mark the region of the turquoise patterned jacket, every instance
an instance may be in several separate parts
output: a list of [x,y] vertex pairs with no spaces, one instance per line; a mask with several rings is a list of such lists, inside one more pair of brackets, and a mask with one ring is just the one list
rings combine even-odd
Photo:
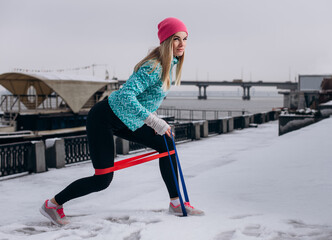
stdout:
[[[137,72],[134,72],[126,82],[119,90],[112,92],[108,98],[108,103],[115,114],[130,130],[134,131],[143,126],[144,125],[144,121],[150,114],[158,109],[162,102],[168,91],[164,92],[162,86],[161,76],[162,68],[160,64],[152,71],[154,62],[151,60],[142,65]],[[172,82],[172,69],[174,65],[178,63],[178,59],[174,57],[172,62],[170,76]]]

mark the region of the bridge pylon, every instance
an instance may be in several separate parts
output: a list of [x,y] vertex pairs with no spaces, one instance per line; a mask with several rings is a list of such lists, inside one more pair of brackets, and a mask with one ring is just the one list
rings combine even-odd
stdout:
[[243,90],[243,94],[242,99],[245,100],[250,100],[250,90],[251,86],[246,86],[244,85],[242,86]]
[[[197,85],[199,89],[199,93],[198,98],[200,100],[206,100],[207,98],[206,87],[207,89],[208,85],[199,85],[201,84]],[[204,91],[202,96],[202,93],[201,88],[203,87]]]

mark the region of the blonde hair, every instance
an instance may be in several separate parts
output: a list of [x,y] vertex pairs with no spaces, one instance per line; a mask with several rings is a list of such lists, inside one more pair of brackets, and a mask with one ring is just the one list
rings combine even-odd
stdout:
[[[163,83],[163,89],[167,91],[170,87],[171,83],[170,77],[171,64],[173,60],[173,36],[175,35],[173,35],[160,44],[160,46],[154,49],[144,58],[138,63],[136,65],[134,69],[136,73],[140,67],[146,62],[151,60],[154,61],[153,69],[152,69],[150,73],[154,71],[158,64],[160,63],[160,64],[162,68],[162,72],[161,79]],[[176,68],[175,77],[176,75],[175,85],[180,85],[181,79],[182,67],[184,59],[184,53],[182,56],[178,57],[178,63],[176,67]]]

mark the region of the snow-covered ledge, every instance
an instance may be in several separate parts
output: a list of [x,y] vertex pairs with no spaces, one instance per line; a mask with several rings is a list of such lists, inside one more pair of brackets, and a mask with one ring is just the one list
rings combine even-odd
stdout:
[[28,165],[29,171],[31,171],[37,173],[43,172],[47,171],[47,168],[45,160],[45,146],[43,141],[32,141],[32,146],[29,157]]

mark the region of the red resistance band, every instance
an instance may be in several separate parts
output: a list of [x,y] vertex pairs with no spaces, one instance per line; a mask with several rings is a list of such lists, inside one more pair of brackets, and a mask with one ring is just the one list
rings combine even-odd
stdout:
[[[115,162],[113,167],[111,167],[103,169],[95,169],[95,175],[101,175],[109,173],[122,169],[126,168],[143,163],[167,156],[168,156],[168,152],[161,153],[156,155],[154,155],[152,154],[156,154],[157,152],[158,151],[153,151],[155,152],[152,152],[126,159]],[[171,155],[175,154],[175,150],[171,150],[173,151],[170,151],[170,155]],[[149,156],[151,155],[153,155],[153,156]]]

